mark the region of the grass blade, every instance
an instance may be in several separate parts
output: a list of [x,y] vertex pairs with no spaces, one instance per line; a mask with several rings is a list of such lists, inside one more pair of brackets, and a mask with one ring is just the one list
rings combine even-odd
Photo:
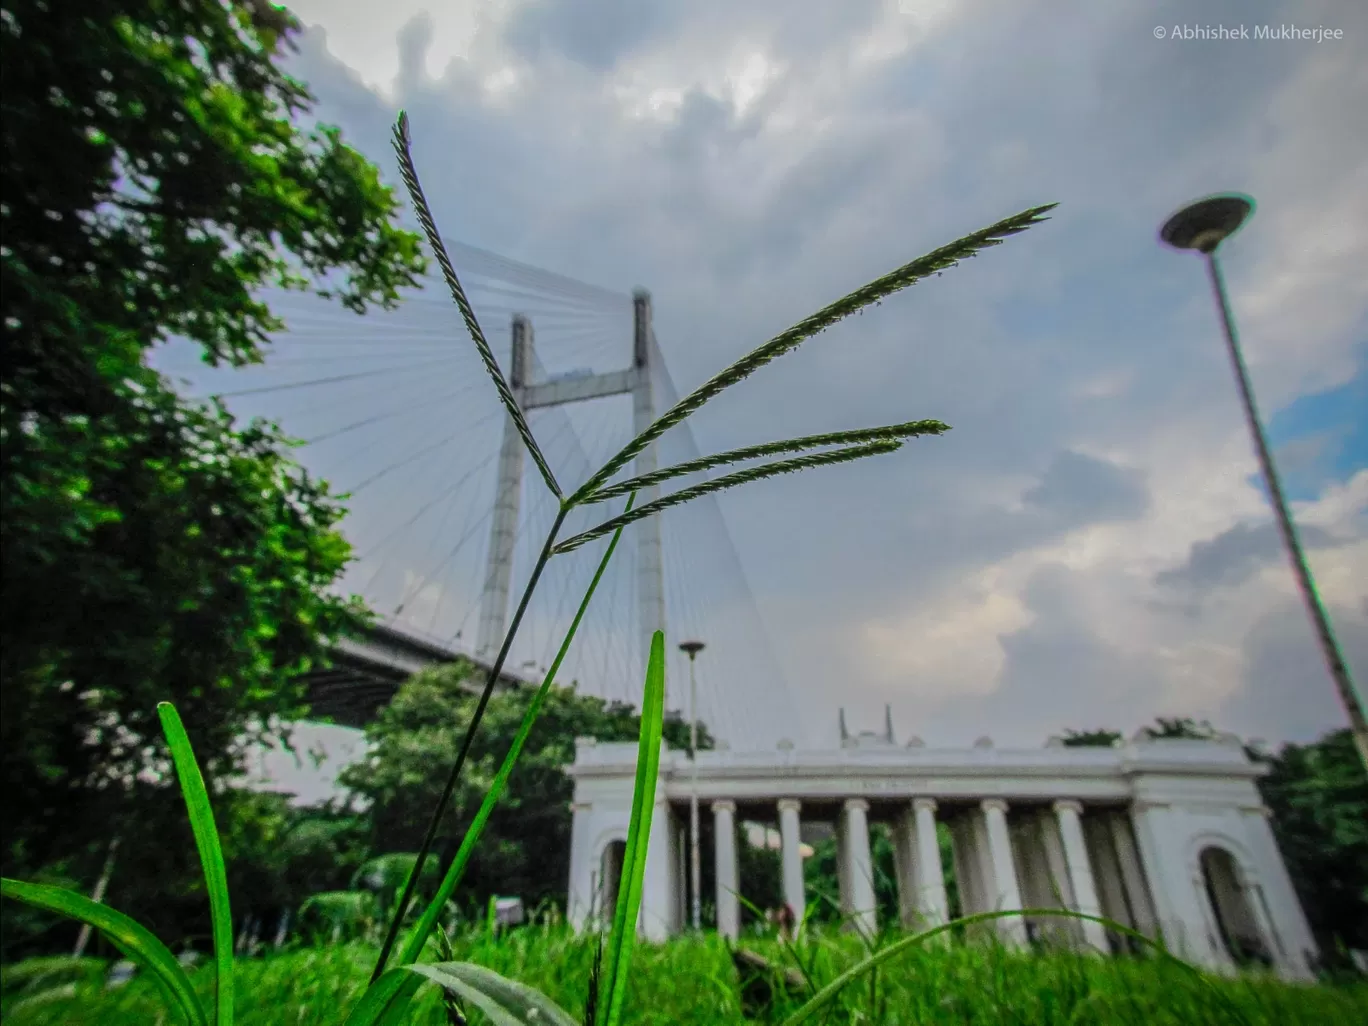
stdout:
[[642,702],[641,725],[633,804],[618,892],[619,896],[608,946],[606,1001],[600,1003],[602,1026],[618,1026],[621,1018],[641,901],[651,824],[655,802],[662,734],[665,679],[664,634],[657,630],[653,635]]
[[594,958],[591,968],[584,1012],[583,1026],[594,1026],[597,1022],[597,1006],[602,974],[603,943],[601,935],[596,935]]
[[411,140],[407,114],[401,110],[393,130],[392,146],[398,158],[402,175],[421,225],[436,258],[452,297],[458,308],[485,367],[494,383],[500,399],[550,490],[559,499],[563,496],[554,476],[537,443],[511,389],[497,363],[460,282],[437,229],[418,177],[411,153]]
[[949,430],[949,426],[936,420],[922,420],[889,426],[813,435],[737,449],[692,460],[623,481],[606,487],[585,499],[585,503],[594,503],[661,483],[676,477],[707,470],[720,466],[783,453],[834,445],[851,445],[883,440],[895,440],[924,435],[939,435]]
[[395,969],[387,972],[369,986],[362,997],[347,1016],[344,1026],[386,1026],[391,1023],[402,1023],[415,995],[423,982],[421,978],[406,972],[402,969]]
[[181,789],[188,811],[209,897],[216,972],[216,1026],[233,1026],[233,973],[234,939],[225,864],[209,798],[189,740],[175,707],[170,702],[160,702],[157,709],[171,752]]
[[890,453],[900,448],[902,444],[895,440],[886,440],[826,452],[801,456],[735,472],[676,492],[619,515],[560,543],[553,550],[554,555],[569,552],[592,540],[636,521],[710,493],[775,476],[814,467],[848,462],[869,456]]
[[71,891],[61,888],[0,878],[0,896],[86,923],[106,936],[126,957],[148,970],[164,989],[192,1026],[208,1026],[207,1015],[184,970],[166,946],[148,930],[126,915]]
[[571,1015],[537,989],[505,977],[492,970],[472,963],[447,962],[430,965],[426,964],[405,965],[404,969],[438,984],[480,1010],[493,1026],[579,1026]]
[[1027,909],[979,913],[963,917],[902,939],[877,951],[839,975],[784,1021],[781,1026],[801,1026],[834,1000],[839,992],[863,975],[896,956],[934,937],[974,923],[1013,916],[1051,916],[1097,922],[1116,932],[1135,938],[1154,951],[1164,961],[1176,964],[1209,986],[1241,1023],[1249,1024],[1249,1020],[1221,989],[1214,986],[1200,970],[1170,953],[1165,946],[1116,921],[1071,910],[1054,908],[1040,909]]
[[[477,843],[504,789],[585,614],[619,542],[622,528],[618,527],[615,531],[557,653],[538,690],[534,695],[505,758],[434,897],[428,905],[400,955],[401,964],[415,962],[436,925],[446,902],[455,891]],[[635,496],[630,496],[623,513],[631,511]]]
[[573,506],[596,492],[623,467],[670,428],[686,419],[723,390],[737,383],[768,363],[795,348],[807,339],[857,311],[985,249],[1046,219],[1043,215],[1057,204],[1049,204],[1029,209],[933,251],[871,282],[822,309],[768,341],[715,376],[678,402],[613,457],[567,500]]

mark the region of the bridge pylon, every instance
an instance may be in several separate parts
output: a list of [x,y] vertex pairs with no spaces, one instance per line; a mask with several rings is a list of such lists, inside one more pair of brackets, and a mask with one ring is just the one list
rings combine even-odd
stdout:
[[[646,289],[635,289],[633,296],[633,350],[631,366],[619,371],[543,382],[534,381],[534,334],[529,318],[514,314],[511,324],[512,346],[510,386],[522,411],[629,393],[633,396],[633,435],[643,432],[655,419],[656,409],[652,372],[656,348],[653,335],[651,296]],[[505,416],[488,558],[477,639],[477,656],[491,662],[497,655],[507,628],[510,592],[524,464],[524,448],[511,416]],[[638,640],[640,664],[644,669],[654,631],[665,629],[666,611],[660,517],[649,517],[632,525],[637,545]],[[635,458],[634,473],[641,476],[658,468],[657,446],[654,442]],[[638,493],[637,506],[658,498],[659,486],[653,486]]]

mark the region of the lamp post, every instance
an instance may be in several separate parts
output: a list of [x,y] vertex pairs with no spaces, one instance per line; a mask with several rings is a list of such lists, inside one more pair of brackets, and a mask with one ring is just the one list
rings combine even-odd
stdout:
[[1368,769],[1368,721],[1327,615],[1319,599],[1259,419],[1217,258],[1217,247],[1246,221],[1255,209],[1253,199],[1239,194],[1222,194],[1199,200],[1178,211],[1165,222],[1159,234],[1162,242],[1177,249],[1196,250],[1206,257],[1208,274],[1222,320],[1224,335],[1249,427],[1285,546],[1332,678],[1348,716],[1354,740],[1364,765]]
[[701,927],[701,868],[699,842],[699,819],[697,765],[696,759],[697,743],[696,684],[695,665],[696,655],[705,648],[703,641],[692,640],[681,643],[678,648],[689,656],[690,674],[690,746],[689,750],[691,770],[690,821],[690,861],[691,915],[692,929],[697,932]]

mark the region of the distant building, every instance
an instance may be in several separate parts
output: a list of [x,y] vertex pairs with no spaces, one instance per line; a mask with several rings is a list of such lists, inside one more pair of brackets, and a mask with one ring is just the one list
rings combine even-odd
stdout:
[[[805,821],[835,822],[841,905],[854,926],[871,931],[877,926],[868,824],[883,821],[893,830],[902,921],[910,927],[993,910],[1065,908],[1114,920],[1151,938],[1162,937],[1176,954],[1216,970],[1263,962],[1288,979],[1310,979],[1317,949],[1268,822],[1255,782],[1267,770],[1249,761],[1237,740],[1154,739],[1143,733],[1113,748],[1049,746],[1033,750],[997,750],[986,737],[968,749],[927,748],[917,739],[898,746],[887,714],[883,733],[849,733],[842,713],[840,749],[800,751],[782,743],[775,751],[699,751],[697,794],[713,815],[717,928],[734,938],[739,930],[737,821],[779,822],[784,895],[800,918],[805,906],[800,829]],[[577,929],[610,920],[631,811],[637,745],[579,739],[570,774],[575,782],[568,918]],[[645,937],[660,941],[687,922],[687,814],[691,776],[687,754],[663,750],[639,925]],[[1098,923],[1062,917],[1013,915],[981,924],[1009,945],[1056,940],[1116,953],[1137,942]],[[953,842],[952,871],[963,908],[949,908],[936,824],[948,825]]]

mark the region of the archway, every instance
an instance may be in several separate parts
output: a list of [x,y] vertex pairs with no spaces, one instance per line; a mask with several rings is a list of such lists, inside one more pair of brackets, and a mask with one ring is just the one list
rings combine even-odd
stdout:
[[1272,964],[1269,948],[1258,925],[1238,864],[1232,854],[1224,848],[1209,846],[1201,852],[1200,863],[1208,899],[1214,914],[1218,931],[1227,953],[1237,965]]
[[613,921],[626,846],[625,840],[617,839],[608,842],[603,850],[600,862],[600,886],[599,917],[605,928],[610,928]]

